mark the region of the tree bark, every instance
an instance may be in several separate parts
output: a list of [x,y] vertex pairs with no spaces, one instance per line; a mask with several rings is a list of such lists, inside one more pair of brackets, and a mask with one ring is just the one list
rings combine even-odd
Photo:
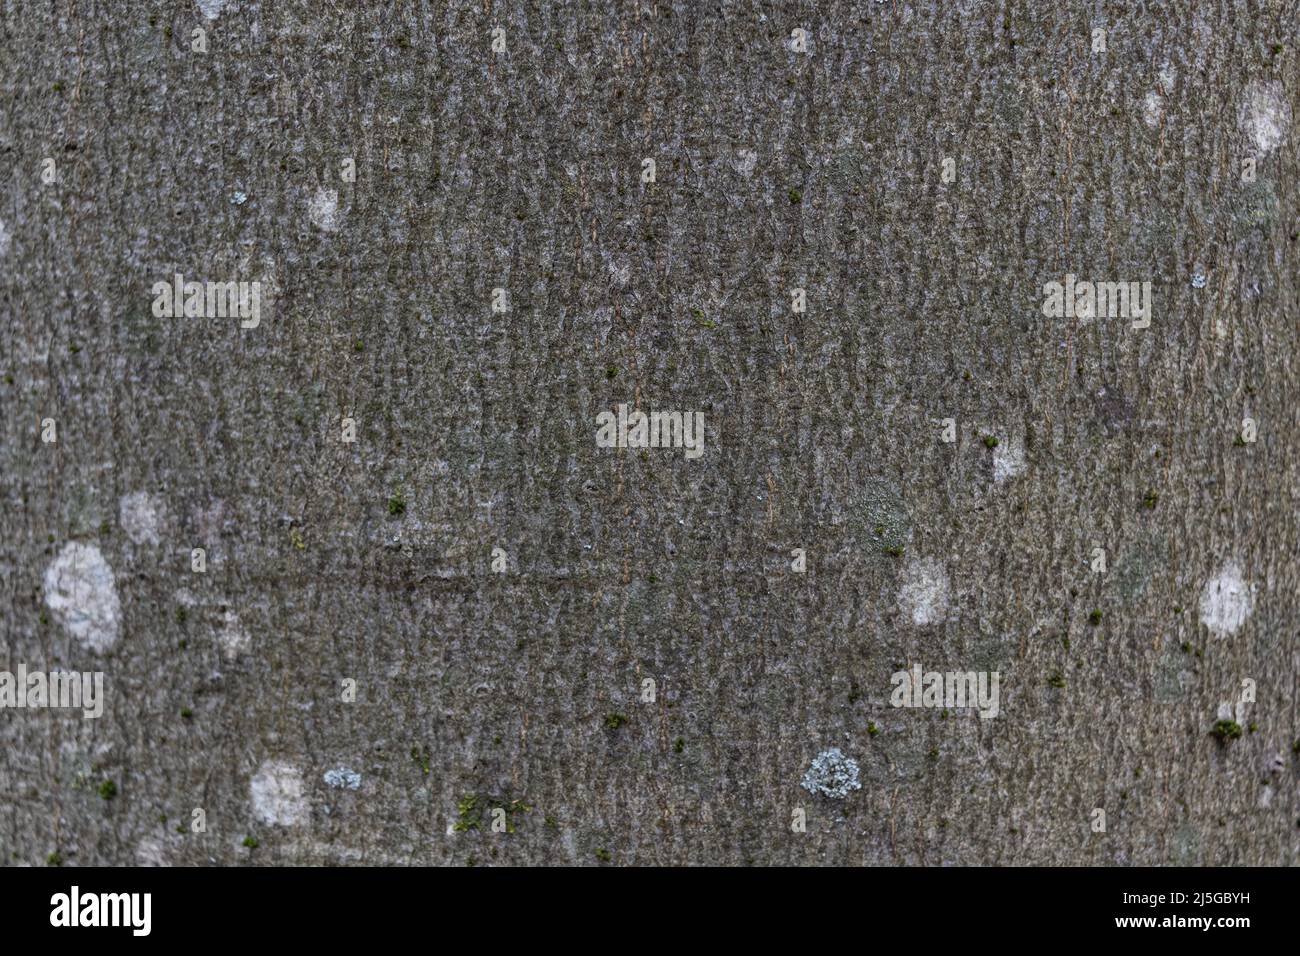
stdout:
[[[1138,4],[1016,3],[537,4],[59,3],[0,10],[0,312],[3,316],[2,669],[103,671],[104,714],[12,708],[0,720],[0,854],[11,864],[1293,864],[1297,863],[1298,375],[1297,5],[1291,0]],[[598,448],[597,415],[619,407],[704,413],[704,450]],[[999,710],[892,707],[893,674],[912,668],[999,674]],[[1044,315],[1045,284],[1078,281],[1151,283],[1151,321]],[[258,318],[156,315],[154,284],[260,282]],[[815,758],[834,747],[857,765],[859,787],[838,798],[801,787]]]

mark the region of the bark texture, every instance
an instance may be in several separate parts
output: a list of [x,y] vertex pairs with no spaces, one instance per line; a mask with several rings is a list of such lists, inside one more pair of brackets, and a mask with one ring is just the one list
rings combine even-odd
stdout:
[[[0,852],[8,864],[1089,864],[1296,864],[1300,372],[1298,361],[1300,11],[1295,0],[1149,2],[580,3],[0,2],[1,669],[104,671],[104,716],[20,708],[0,712]],[[704,411],[705,451],[598,449],[595,418],[617,406]],[[1000,714],[891,707],[892,673],[911,667],[1000,673]],[[1152,323],[1043,316],[1043,285],[1066,278],[1153,283]],[[261,281],[261,319],[154,316],[152,286],[179,273],[189,281]],[[800,787],[809,766],[831,747],[859,764],[860,787],[838,800]],[[1236,740],[1210,734],[1226,703],[1243,730]]]

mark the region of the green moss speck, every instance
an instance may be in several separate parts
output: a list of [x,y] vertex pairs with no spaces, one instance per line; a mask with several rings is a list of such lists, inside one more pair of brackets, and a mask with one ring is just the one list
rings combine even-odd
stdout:
[[1048,678],[1047,682],[1049,686],[1056,688],[1064,688],[1066,684],[1065,678],[1060,670],[1055,670]]
[[609,862],[612,858],[611,852],[604,848],[597,848],[594,850],[594,854],[601,862]]
[[183,707],[180,712],[180,715],[183,719],[188,720],[192,719],[193,715],[192,709],[188,707]]
[[1103,616],[1101,610],[1093,610],[1088,616],[1089,625],[1096,626],[1100,625]]
[[685,743],[684,738],[678,737],[674,742],[673,747],[674,753],[679,754],[684,753]]
[[617,730],[622,726],[628,722],[628,718],[622,714],[614,713],[607,715],[604,719],[604,726],[610,730]]
[[423,774],[427,776],[430,772],[430,755],[428,749],[417,746],[412,746],[410,753],[411,759],[416,765],[422,769]]
[[49,854],[46,859],[47,866],[57,867],[61,866],[63,862],[63,858],[57,850]]
[[797,189],[790,189],[788,193],[788,197],[791,204],[797,204],[801,202],[802,196],[801,191]]
[[390,515],[398,516],[404,513],[406,509],[406,501],[403,495],[399,492],[390,497],[387,504],[387,508]]
[[482,819],[482,805],[476,795],[470,794],[461,798],[457,806],[457,820],[453,827],[453,832],[466,832],[472,829],[479,829]]
[[110,780],[105,780],[100,785],[98,789],[99,796],[105,800],[111,800],[118,794],[118,788],[114,781]]
[[1221,741],[1240,738],[1242,735],[1242,728],[1235,720],[1227,719],[1220,719],[1215,722],[1212,732]]
[[241,844],[250,850],[259,848],[259,841],[254,837],[250,835],[245,837]]
[[986,435],[981,439],[986,448],[991,449],[995,448],[999,443],[998,439],[992,435]]
[[881,732],[880,728],[873,722],[868,722],[866,730],[870,737],[874,737],[880,734]]

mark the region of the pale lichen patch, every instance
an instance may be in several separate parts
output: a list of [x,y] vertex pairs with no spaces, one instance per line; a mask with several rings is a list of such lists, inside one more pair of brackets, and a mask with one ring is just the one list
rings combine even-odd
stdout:
[[250,781],[250,797],[254,814],[260,822],[271,825],[293,826],[306,822],[308,815],[308,807],[304,792],[302,774],[294,765],[281,761],[265,761]]
[[317,190],[309,203],[308,212],[310,221],[317,227],[325,231],[332,232],[339,228],[341,216],[338,207],[338,194],[336,190],[322,188]]
[[1283,87],[1279,81],[1255,81],[1248,85],[1239,106],[1238,117],[1240,131],[1250,145],[1262,156],[1279,146],[1287,138],[1292,118],[1292,112]]
[[165,508],[161,497],[142,491],[123,496],[119,503],[119,521],[128,538],[137,545],[158,545],[162,538],[165,522]]
[[899,608],[909,616],[915,625],[924,626],[940,622],[947,616],[949,603],[949,581],[943,563],[931,558],[918,558],[910,561],[904,569],[898,599]]
[[837,799],[844,799],[850,792],[862,788],[859,779],[859,766],[857,762],[847,757],[837,748],[830,748],[817,755],[803,777],[801,784],[805,790]]
[[106,652],[119,640],[121,628],[121,607],[112,570],[96,545],[70,541],[47,569],[44,576],[44,601],[57,619],[83,647],[95,652]]
[[251,646],[251,637],[243,626],[237,613],[232,610],[226,610],[222,617],[222,625],[216,636],[223,655],[227,660],[234,660]]
[[1253,611],[1255,586],[1247,583],[1243,578],[1241,568],[1235,560],[1230,560],[1203,588],[1200,599],[1200,614],[1202,623],[1217,637],[1234,636]]
[[1023,439],[1016,437],[1001,440],[993,450],[993,476],[995,483],[1002,483],[1015,477],[1026,470],[1027,464]]

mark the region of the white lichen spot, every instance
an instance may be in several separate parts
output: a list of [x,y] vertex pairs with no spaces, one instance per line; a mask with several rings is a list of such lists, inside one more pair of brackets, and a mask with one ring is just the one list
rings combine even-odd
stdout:
[[904,569],[898,597],[898,604],[902,611],[910,616],[915,625],[924,626],[940,622],[946,617],[949,604],[949,580],[944,566],[937,560],[930,558],[912,559]]
[[121,623],[121,607],[112,570],[96,545],[69,542],[47,569],[44,576],[44,601],[55,617],[83,647],[94,652],[108,651],[119,640]]
[[734,165],[735,170],[747,179],[751,177],[757,165],[758,157],[755,151],[747,149],[741,149],[737,153]]
[[1191,284],[1193,288],[1198,289],[1204,288],[1207,285],[1208,277],[1202,272],[1198,270],[1191,276]]
[[1284,141],[1291,125],[1292,113],[1282,85],[1279,81],[1257,81],[1251,83],[1246,89],[1239,108],[1238,118],[1241,132],[1248,142],[1261,156],[1270,152]]
[[243,190],[238,190],[233,193],[231,200],[232,204],[237,205],[243,205],[247,200],[247,195]]
[[859,766],[857,762],[847,757],[837,748],[831,748],[817,755],[803,777],[801,784],[803,788],[813,793],[820,793],[831,798],[842,799],[852,791],[861,789],[859,778]]
[[305,797],[301,772],[291,764],[279,761],[265,761],[250,781],[250,797],[255,817],[264,824],[290,826],[306,822],[308,815],[308,805]]
[[1200,613],[1202,623],[1217,637],[1231,636],[1239,630],[1253,610],[1255,586],[1244,581],[1240,567],[1235,560],[1230,560],[1215,577],[1206,583],[1200,598]]
[[128,538],[137,545],[158,545],[161,540],[164,524],[164,503],[160,497],[141,490],[122,497],[119,503],[119,521]]
[[1152,90],[1147,93],[1143,103],[1143,120],[1150,128],[1157,128],[1160,124],[1164,111],[1164,98],[1158,91]]
[[11,236],[5,223],[0,220],[0,258],[7,256],[11,241]]
[[993,450],[993,475],[995,483],[1002,483],[1024,472],[1027,468],[1023,439],[1017,437],[1000,440]]
[[197,0],[198,5],[205,18],[209,20],[215,20],[222,11],[226,4],[227,0]]
[[334,232],[340,225],[340,214],[338,208],[338,194],[336,190],[322,188],[317,190],[309,205],[309,218],[314,225],[325,231]]
[[217,636],[218,642],[224,657],[228,660],[234,660],[251,645],[251,637],[242,625],[236,612],[228,609],[224,614],[221,628]]
[[815,42],[813,37],[805,30],[802,40],[802,49],[800,49],[801,41],[797,39],[792,35],[785,38],[783,44],[786,50],[793,53],[804,53],[810,55],[814,53]]
[[323,776],[326,784],[334,788],[358,790],[361,784],[361,774],[344,767],[327,770]]

